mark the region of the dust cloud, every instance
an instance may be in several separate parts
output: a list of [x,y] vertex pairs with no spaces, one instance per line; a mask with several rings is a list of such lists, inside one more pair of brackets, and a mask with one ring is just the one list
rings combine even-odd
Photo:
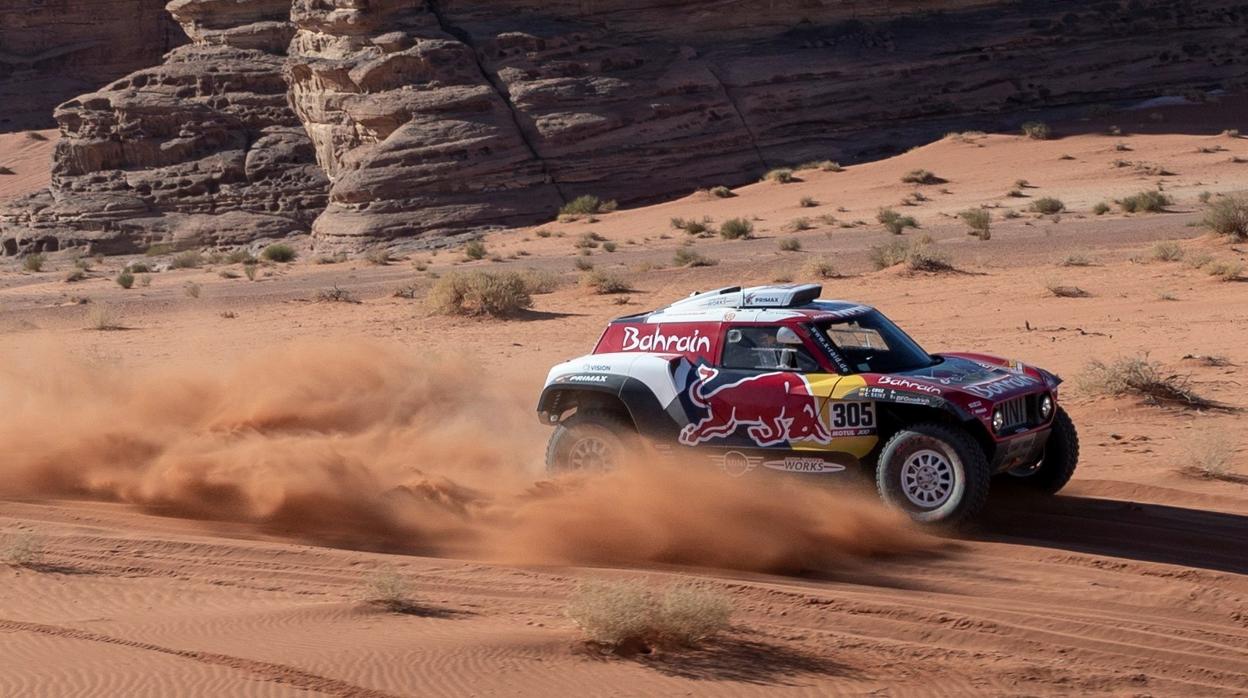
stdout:
[[374,550],[551,564],[687,564],[748,570],[788,572],[821,567],[836,559],[916,551],[931,547],[932,540],[874,502],[791,479],[732,478],[695,465],[639,463],[598,478],[545,479],[540,459],[548,433],[534,417],[535,398],[506,375],[491,375],[456,362],[422,362],[387,344],[339,341],[294,343],[264,351],[224,368],[176,362],[139,371],[118,366],[88,364],[44,351],[2,358],[0,370],[0,496],[80,498],[124,502],[159,515],[250,524],[266,534],[320,544]]

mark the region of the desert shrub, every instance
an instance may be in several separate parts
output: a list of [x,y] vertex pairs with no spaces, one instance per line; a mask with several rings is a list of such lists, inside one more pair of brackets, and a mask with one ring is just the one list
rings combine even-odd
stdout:
[[255,281],[258,272],[259,264],[245,264],[243,267],[244,274],[249,281]]
[[708,217],[704,217],[700,220],[690,219],[686,219],[679,217],[673,217],[670,222],[673,228],[682,230],[691,235],[702,235],[708,233],[712,224],[712,219]]
[[1080,298],[1089,297],[1090,295],[1087,291],[1077,286],[1065,285],[1053,279],[1046,281],[1045,287],[1049,294],[1055,297],[1066,298]]
[[844,171],[844,167],[838,162],[829,160],[819,162],[819,170],[827,172],[840,172]]
[[799,217],[790,221],[785,225],[785,229],[794,232],[809,230],[813,228],[813,225],[810,218],[806,217]]
[[1151,404],[1173,404],[1195,407],[1209,407],[1215,404],[1191,391],[1188,377],[1175,374],[1166,374],[1158,364],[1149,360],[1147,355],[1134,357],[1123,357],[1108,363],[1098,360],[1090,361],[1078,379],[1079,386],[1093,394],[1116,396],[1136,396]]
[[378,607],[391,612],[399,613],[408,612],[416,608],[409,580],[392,568],[386,567],[375,572],[366,580],[362,594],[362,601],[367,604]]
[[901,177],[901,181],[905,183],[922,184],[940,184],[948,181],[925,169],[917,169],[909,172]]
[[585,257],[578,257],[573,261],[574,268],[580,271],[587,271],[593,269],[594,265],[592,261]]
[[902,233],[907,227],[918,228],[917,222],[913,217],[907,216],[903,216],[890,208],[881,208],[877,214],[877,221],[884,225],[887,230],[893,234],[898,235]]
[[803,196],[799,201],[799,206],[803,208],[808,208],[817,207],[819,204],[817,200],[812,197],[808,196]]
[[617,243],[609,241],[602,244],[602,248],[605,252],[610,253],[614,253],[617,249]]
[[365,258],[368,263],[379,266],[384,266],[389,264],[394,260],[389,250],[382,248],[374,248],[365,253]]
[[722,185],[711,188],[708,193],[717,198],[732,198],[736,196],[728,187]]
[[811,258],[802,266],[802,275],[809,278],[824,279],[838,278],[840,276],[832,262],[825,258]]
[[1006,196],[1013,198],[1024,198],[1027,196],[1022,190],[1015,188],[1017,189],[1012,189],[1007,192]]
[[1008,219],[1013,219],[1020,218],[1022,214],[1017,211],[1010,209],[1012,210],[1007,210],[1002,214],[1003,218]]
[[558,289],[561,284],[561,279],[558,274],[551,271],[542,269],[528,268],[516,272],[523,280],[526,290],[532,295],[540,295],[550,293]]
[[567,616],[581,629],[588,641],[619,650],[646,650],[657,647],[676,647],[692,645],[727,629],[732,609],[727,599],[717,594],[689,586],[674,586],[657,593],[636,582],[595,582],[582,585],[573,594],[566,609]]
[[432,311],[439,314],[453,315],[505,317],[514,315],[532,306],[532,298],[524,277],[514,272],[471,271],[467,272],[453,272],[439,279],[429,292],[428,302]]
[[564,216],[576,217],[611,212],[617,208],[617,203],[613,200],[605,201],[596,196],[590,195],[580,195],[560,208],[559,213]]
[[139,282],[142,287],[147,287],[151,286],[152,278],[151,274],[144,274],[139,277]]
[[600,295],[630,292],[629,284],[621,277],[612,273],[600,270],[586,273],[580,278],[580,285],[591,290]]
[[41,537],[29,532],[16,532],[6,536],[3,544],[0,548],[0,561],[15,567],[33,567],[38,565],[43,557],[44,543]]
[[868,258],[878,271],[904,263],[911,271],[949,271],[953,268],[947,255],[935,248],[930,238],[925,236],[916,240],[896,239],[884,244],[872,247],[868,251]]
[[1226,196],[1210,205],[1203,218],[1203,225],[1217,234],[1229,237],[1236,241],[1248,240],[1248,196]]
[[1170,262],[1178,261],[1183,258],[1184,252],[1182,248],[1177,242],[1155,242],[1150,251],[1151,258],[1157,261]]
[[467,243],[464,248],[464,255],[467,260],[479,260],[483,259],[487,256],[488,252],[484,243],[478,240],[472,240]]
[[1218,260],[1207,264],[1203,268],[1209,275],[1224,281],[1232,281],[1240,278],[1244,270],[1244,265],[1238,261],[1230,260]]
[[191,251],[181,252],[170,261],[170,269],[191,269],[200,267],[203,263],[203,255],[198,251]]
[[957,215],[970,229],[969,233],[983,240],[988,240],[991,236],[991,213],[985,209],[979,208],[973,208],[961,212]]
[[202,289],[199,283],[188,281],[183,286],[183,290],[185,295],[191,298],[196,299],[200,297]]
[[76,268],[71,270],[65,275],[64,280],[65,283],[73,283],[85,280],[88,277],[84,269]]
[[37,253],[25,256],[22,263],[24,269],[31,272],[41,272],[46,262],[46,256],[42,254]]
[[794,171],[790,168],[779,168],[768,171],[765,175],[763,179],[781,184],[788,184],[797,181],[794,175]]
[[1078,253],[1072,253],[1063,259],[1059,264],[1059,266],[1070,267],[1085,267],[1093,265],[1091,259],[1085,255]]
[[342,288],[335,284],[334,286],[318,290],[315,297],[315,302],[331,302],[355,304],[359,303],[358,299],[347,289]]
[[148,273],[152,273],[152,268],[144,262],[134,262],[126,266],[126,270],[135,274]]
[[252,263],[256,260],[249,251],[245,249],[236,249],[229,252],[226,256],[226,262],[230,264],[241,264]]
[[747,239],[753,236],[754,227],[752,222],[744,218],[732,218],[722,223],[719,230],[720,236],[725,239]]
[[1046,140],[1050,139],[1052,134],[1049,126],[1043,122],[1034,121],[1024,123],[1021,128],[1023,134],[1031,139],[1040,140]]
[[119,273],[115,280],[118,285],[125,289],[130,289],[133,285],[135,281],[135,277],[133,273],[127,270],[124,270]]
[[780,251],[789,252],[795,252],[800,251],[802,247],[800,240],[793,238],[783,238],[778,241],[778,247]]
[[92,309],[88,319],[90,324],[90,328],[100,331],[111,331],[125,329],[117,316],[110,308],[103,306],[98,306]]
[[536,237],[541,238],[548,238],[552,236],[552,232],[547,229],[539,229],[534,232]]
[[1102,215],[1109,212],[1111,208],[1109,204],[1105,202],[1099,202],[1094,205],[1092,210],[1095,215]]
[[421,287],[414,283],[410,283],[396,289],[392,294],[393,297],[411,300],[418,297]]
[[1130,213],[1145,212],[1161,212],[1173,202],[1170,197],[1159,191],[1153,191],[1141,192],[1123,199],[1118,202],[1123,211]]
[[1042,197],[1032,202],[1028,208],[1033,212],[1048,215],[1056,214],[1065,210],[1065,206],[1063,202],[1058,199],[1051,197]]
[[264,248],[261,253],[261,257],[266,260],[277,263],[286,263],[291,262],[297,258],[297,252],[293,247],[287,244],[281,243],[275,243]]
[[674,255],[673,262],[676,266],[685,267],[704,267],[717,265],[717,261],[702,254],[691,247],[687,246],[678,247]]
[[1191,455],[1191,462],[1189,469],[1192,473],[1204,478],[1218,479],[1226,477],[1230,472],[1230,465],[1236,449],[1227,438],[1220,434],[1207,434],[1199,437],[1189,446],[1188,451]]

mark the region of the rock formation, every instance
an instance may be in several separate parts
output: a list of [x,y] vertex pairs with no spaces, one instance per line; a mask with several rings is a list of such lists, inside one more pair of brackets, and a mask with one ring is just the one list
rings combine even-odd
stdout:
[[54,113],[63,135],[56,149],[51,189],[18,201],[1,219],[7,252],[81,246],[103,253],[137,252],[158,241],[194,245],[229,245],[305,232],[324,206],[327,181],[315,161],[311,143],[289,106],[283,73],[285,50],[293,31],[288,19],[288,0],[175,0],[167,6],[194,42],[171,51],[160,66],[137,71],[99,90],[62,104]]
[[59,2],[39,0],[6,0],[0,3],[0,132],[52,127],[52,111],[59,103],[107,83],[135,70],[158,63],[165,52],[187,41],[186,37],[165,10],[165,0],[76,0]]
[[[52,191],[0,215],[0,234],[11,251],[41,239],[143,241],[181,234],[217,243],[309,231],[316,246],[353,250],[377,241],[436,245],[489,227],[548,220],[562,202],[585,192],[632,203],[686,193],[699,186],[749,182],[771,167],[824,157],[849,162],[887,154],[956,128],[1015,128],[1020,120],[1192,89],[1242,86],[1248,54],[1248,2],[1229,0],[1056,1],[1024,4],[993,0],[673,0],[658,4],[613,0],[175,0],[169,6],[195,44],[172,52],[165,64],[73,101],[56,112],[66,139],[59,149]],[[248,224],[223,226],[225,216],[246,216]]]

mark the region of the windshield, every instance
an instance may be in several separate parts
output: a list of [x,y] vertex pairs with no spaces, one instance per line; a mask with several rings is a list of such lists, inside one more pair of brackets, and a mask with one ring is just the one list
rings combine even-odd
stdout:
[[819,325],[818,329],[826,336],[854,372],[867,372],[890,373],[925,368],[937,362],[913,340],[881,313],[873,311],[844,320]]

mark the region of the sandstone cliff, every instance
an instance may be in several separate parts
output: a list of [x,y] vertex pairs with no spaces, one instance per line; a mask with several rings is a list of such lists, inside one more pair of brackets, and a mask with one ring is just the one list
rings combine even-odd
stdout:
[[186,37],[164,9],[167,0],[4,0],[0,5],[0,133],[53,126],[52,111],[58,104],[138,69],[158,63],[165,52],[187,41]]
[[327,181],[315,161],[310,141],[289,106],[283,73],[285,48],[294,31],[288,20],[288,0],[175,0],[167,6],[194,42],[171,51],[160,66],[137,71],[99,90],[62,104],[54,113],[63,135],[56,148],[51,189],[20,200],[2,217],[6,252],[80,246],[105,253],[138,251],[156,242],[229,245],[305,232],[324,205]]
[[[165,64],[65,105],[56,115],[65,135],[51,192],[0,215],[0,234],[11,251],[54,237],[63,241],[109,240],[134,246],[174,234],[220,243],[309,231],[318,247],[350,249],[394,240],[431,244],[492,226],[534,222],[551,217],[561,202],[585,192],[634,202],[682,194],[698,186],[748,182],[770,167],[823,157],[852,161],[895,151],[952,129],[1014,126],[1027,116],[1188,90],[1240,86],[1248,65],[1248,2],[1223,0],[1142,0],[1098,2],[745,0],[178,0],[168,6],[196,44],[172,52]],[[251,222],[222,231],[221,217],[245,214]]]

